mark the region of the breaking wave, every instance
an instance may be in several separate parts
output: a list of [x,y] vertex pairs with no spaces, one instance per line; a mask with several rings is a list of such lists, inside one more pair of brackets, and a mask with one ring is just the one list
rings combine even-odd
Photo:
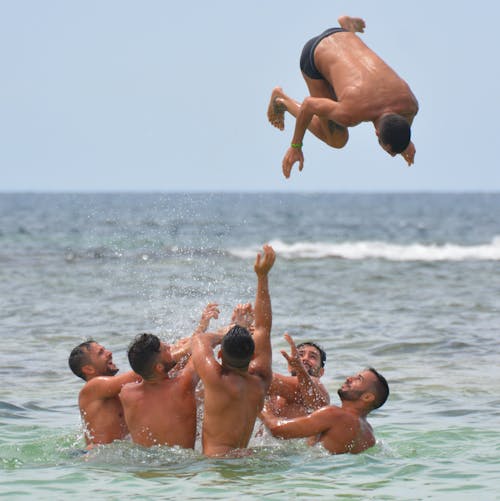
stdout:
[[[274,240],[269,242],[281,257],[287,259],[311,259],[334,258],[353,260],[380,259],[391,261],[461,261],[474,260],[483,261],[487,260],[500,261],[500,236],[496,236],[489,244],[473,245],[461,245],[448,243],[440,245],[415,243],[409,244],[397,244],[380,241],[365,241],[332,243],[324,242],[299,242],[288,244],[280,240]],[[260,247],[256,246],[251,248],[237,248],[229,249],[230,254],[242,258],[253,258]]]

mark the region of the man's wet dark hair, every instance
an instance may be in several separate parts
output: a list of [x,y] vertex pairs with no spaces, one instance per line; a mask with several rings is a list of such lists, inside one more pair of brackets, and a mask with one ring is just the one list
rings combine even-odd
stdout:
[[375,401],[374,402],[373,409],[376,409],[382,406],[386,401],[389,395],[389,386],[387,381],[384,376],[383,376],[373,368],[371,367],[367,369],[377,376]]
[[90,346],[96,342],[91,339],[81,343],[72,350],[69,357],[68,362],[70,368],[75,375],[81,378],[86,381],[86,378],[82,371],[82,366],[89,364],[89,354]]
[[247,329],[238,325],[234,325],[225,335],[222,340],[221,345],[223,361],[235,368],[244,369],[242,368],[247,368],[254,353],[255,347],[253,337]]
[[320,347],[317,343],[309,341],[308,341],[300,343],[296,346],[298,350],[299,349],[303,346],[312,346],[318,350],[320,354],[321,364],[321,368],[324,368],[326,360],[326,354],[322,347]]
[[393,153],[402,153],[409,145],[411,137],[410,124],[405,118],[400,115],[394,114],[389,114],[381,118],[378,126],[379,140],[383,145],[389,145]]
[[131,367],[134,371],[145,379],[150,378],[153,374],[154,365],[161,350],[161,344],[160,340],[156,335],[147,333],[138,334],[128,349],[128,359]]

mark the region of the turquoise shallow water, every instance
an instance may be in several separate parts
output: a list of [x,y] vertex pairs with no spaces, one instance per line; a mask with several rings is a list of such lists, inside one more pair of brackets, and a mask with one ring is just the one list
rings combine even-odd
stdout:
[[[498,345],[500,302],[500,195],[131,195],[18,195],[0,195],[0,495],[8,499],[120,499],[124,497],[204,499],[497,499],[500,464],[500,349]],[[271,241],[279,254],[272,276],[274,368],[284,372],[287,368],[278,350],[286,347],[281,335],[287,330],[299,340],[310,338],[321,341],[328,355],[325,383],[336,403],[336,390],[345,377],[371,364],[389,378],[391,399],[370,418],[379,443],[362,455],[332,457],[319,447],[309,449],[300,441],[282,442],[266,436],[252,439],[253,456],[220,461],[205,458],[198,452],[163,448],[143,449],[122,441],[84,455],[76,399],[81,383],[67,369],[67,356],[74,345],[91,335],[112,350],[118,367],[127,370],[126,347],[135,334],[147,329],[169,340],[190,333],[205,303],[215,299],[221,304],[223,324],[237,302],[251,300],[254,294],[253,257],[263,242]]]
[[205,459],[197,452],[163,448],[143,449],[126,442],[115,443],[85,455],[75,452],[75,437],[38,429],[45,437],[4,449],[3,454],[11,457],[2,459],[2,495],[9,497],[79,499],[91,495],[100,499],[115,499],[132,496],[147,499],[153,496],[169,499],[177,498],[198,499],[238,498],[247,499],[329,498],[376,499],[470,499],[480,493],[480,499],[497,499],[498,447],[491,449],[491,444],[500,440],[498,432],[479,431],[458,426],[448,430],[438,429],[414,434],[397,427],[387,427],[379,434],[380,444],[362,455],[332,457],[319,448],[309,449],[298,441],[255,446],[253,457],[224,460]]

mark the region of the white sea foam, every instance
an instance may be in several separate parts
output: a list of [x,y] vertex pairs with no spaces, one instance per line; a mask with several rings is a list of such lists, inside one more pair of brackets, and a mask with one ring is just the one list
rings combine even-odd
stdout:
[[[500,236],[496,236],[489,244],[473,245],[468,246],[448,243],[443,245],[414,243],[403,245],[380,241],[365,241],[333,243],[323,242],[299,242],[288,244],[280,240],[274,240],[270,243],[278,254],[284,259],[306,259],[339,258],[351,260],[374,259],[384,259],[390,261],[446,261],[485,260],[500,261]],[[252,258],[258,250],[257,246],[250,248],[234,248],[228,251],[239,258]]]

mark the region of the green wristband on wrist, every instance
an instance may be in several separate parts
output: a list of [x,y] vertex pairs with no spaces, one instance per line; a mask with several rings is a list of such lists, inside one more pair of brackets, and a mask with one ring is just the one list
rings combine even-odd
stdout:
[[292,141],[291,146],[292,148],[297,149],[301,149],[303,145],[303,143],[293,143]]

